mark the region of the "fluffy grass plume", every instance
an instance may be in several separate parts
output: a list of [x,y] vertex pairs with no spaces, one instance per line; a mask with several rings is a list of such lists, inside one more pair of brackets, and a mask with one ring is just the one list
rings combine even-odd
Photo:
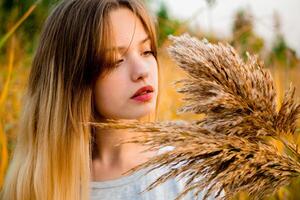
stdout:
[[[136,121],[123,121],[107,120],[107,122],[91,124],[103,128],[128,129],[138,132],[145,132],[142,136],[136,137],[124,142],[138,143],[149,146],[149,150],[156,150],[165,146],[174,146],[174,149],[154,157],[147,162],[133,168],[131,172],[147,167],[154,169],[162,167],[169,167],[169,171],[160,177],[146,189],[151,189],[171,178],[177,177],[185,179],[185,188],[177,198],[179,199],[192,190],[196,196],[200,191],[205,191],[204,199],[211,197],[219,199],[229,199],[241,191],[245,191],[254,199],[260,199],[275,192],[280,187],[288,184],[293,178],[300,176],[300,155],[295,144],[285,141],[285,136],[295,134],[296,126],[296,121],[300,113],[300,106],[294,99],[295,88],[290,87],[286,94],[277,111],[276,93],[274,83],[270,74],[258,61],[256,57],[248,55],[248,59],[245,63],[230,45],[221,43],[211,44],[206,41],[201,41],[186,34],[179,37],[170,37],[174,44],[168,49],[171,56],[183,70],[187,72],[189,78],[175,82],[180,86],[179,92],[184,94],[185,105],[178,112],[192,112],[198,114],[206,114],[204,119],[188,122],[181,122],[175,121],[140,123]],[[266,137],[270,137],[283,143],[289,153],[281,153],[272,145],[267,142]]]
[[228,135],[236,135],[254,139],[258,136],[273,136],[282,133],[295,133],[296,125],[296,119],[299,115],[300,109],[299,104],[295,103],[293,99],[295,89],[291,86],[289,91],[286,92],[280,111],[276,111],[277,104],[275,86],[270,73],[258,62],[257,57],[248,55],[248,59],[246,63],[242,60],[234,49],[229,44],[211,44],[204,41],[200,41],[187,35],[179,37],[170,37],[175,43],[168,49],[171,55],[182,69],[188,73],[190,79],[181,80],[176,83],[183,83],[183,86],[177,91],[185,95],[184,100],[188,103],[178,111],[183,112],[192,112],[197,114],[206,113],[206,118],[198,122],[202,126],[206,127],[211,130]]

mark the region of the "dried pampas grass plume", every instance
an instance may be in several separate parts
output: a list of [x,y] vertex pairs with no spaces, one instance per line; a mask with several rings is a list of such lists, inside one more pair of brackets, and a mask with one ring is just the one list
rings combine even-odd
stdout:
[[[173,146],[174,149],[152,158],[147,162],[133,168],[130,172],[149,167],[153,170],[162,167],[168,167],[170,170],[155,181],[146,189],[151,189],[171,178],[179,177],[185,180],[185,188],[177,198],[181,198],[189,192],[193,192],[196,196],[200,191],[205,191],[204,199],[211,197],[219,199],[228,199],[241,191],[246,191],[255,200],[271,194],[280,187],[288,184],[291,179],[300,175],[300,155],[296,146],[284,140],[283,136],[295,134],[296,122],[300,112],[300,105],[293,100],[295,90],[292,86],[286,94],[279,110],[275,110],[277,106],[275,88],[270,73],[259,64],[256,57],[249,56],[248,61],[244,62],[231,46],[222,44],[212,44],[196,39],[186,34],[179,37],[170,37],[174,44],[169,48],[170,55],[188,75],[187,79],[177,81],[176,84],[182,85],[178,92],[183,93],[185,97],[186,105],[178,111],[183,112],[193,112],[197,114],[206,113],[205,119],[190,122],[180,121],[173,121],[141,123],[137,121],[122,121],[110,120],[100,123],[92,123],[93,126],[106,129],[127,129],[138,132],[143,132],[144,134],[123,142],[139,143],[148,146],[148,150],[156,150],[166,146]],[[276,148],[267,142],[266,136],[270,136],[283,144],[293,154],[289,155],[279,153]]]
[[[300,172],[300,163],[295,159],[278,153],[276,149],[272,146],[257,142],[253,143],[246,139],[240,137],[215,134],[207,129],[194,126],[188,122],[184,123],[179,123],[175,121],[163,122],[153,122],[140,124],[138,121],[124,121],[124,122],[109,120],[108,123],[98,123],[93,125],[106,129],[112,128],[119,129],[127,129],[138,132],[144,132],[144,134],[124,142],[137,143],[149,146],[149,150],[156,150],[164,146],[174,146],[174,150],[169,151],[153,158],[147,162],[132,169],[128,173],[149,167],[153,170],[162,167],[166,167],[170,169],[168,173],[164,174],[148,187],[148,191],[171,178],[177,177],[186,179],[186,186],[184,190],[176,199],[180,199],[189,192],[192,191],[197,195],[200,191],[206,191],[204,198],[211,197],[219,199],[229,199],[241,191],[246,191],[255,199],[260,199],[264,196],[274,193],[276,189],[289,183],[292,178],[299,176]],[[225,190],[225,195],[221,193]]]
[[198,122],[198,124],[216,132],[228,135],[236,135],[252,139],[256,139],[257,136],[275,136],[281,133],[289,133],[294,134],[296,127],[296,120],[299,116],[300,110],[300,106],[293,101],[295,89],[291,86],[289,91],[285,95],[283,104],[278,112],[276,110],[277,104],[275,87],[270,72],[265,69],[259,63],[256,56],[252,56],[248,55],[248,60],[245,64],[231,45],[221,43],[215,44],[211,44],[204,41],[201,41],[186,34],[179,37],[169,37],[175,43],[168,49],[172,57],[182,69],[188,73],[189,77],[188,79],[178,81],[177,84],[182,82],[183,86],[177,91],[184,94],[187,105],[179,110],[181,112],[192,112],[197,114],[206,113],[206,118]]

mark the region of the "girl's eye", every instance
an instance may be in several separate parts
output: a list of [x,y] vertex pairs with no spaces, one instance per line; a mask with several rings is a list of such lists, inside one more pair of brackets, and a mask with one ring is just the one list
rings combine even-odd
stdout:
[[147,56],[150,55],[154,55],[154,52],[152,51],[147,51],[143,52],[143,55]]
[[115,64],[117,66],[121,64],[123,61],[124,63],[124,59],[120,59],[116,61]]

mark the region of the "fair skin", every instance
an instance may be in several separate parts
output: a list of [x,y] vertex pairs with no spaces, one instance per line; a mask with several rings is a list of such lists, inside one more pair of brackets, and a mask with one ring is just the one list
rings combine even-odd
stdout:
[[[95,98],[95,106],[98,112],[106,118],[131,120],[132,119],[140,119],[148,115],[155,110],[158,85],[158,73],[157,62],[151,51],[150,39],[142,24],[141,20],[137,17],[128,8],[119,8],[110,12],[110,16],[117,52],[117,67],[104,77],[99,77],[96,82],[94,94]],[[124,176],[124,172],[146,161],[151,157],[155,155],[155,152],[143,152],[147,147],[137,144],[127,144],[117,145],[120,141],[125,140],[142,133],[133,133],[129,131],[119,130],[101,130],[97,129],[96,134],[96,141],[98,149],[96,156],[92,163],[92,181],[102,181],[115,179]],[[147,85],[151,85],[154,89],[151,100],[144,102],[139,102],[130,98],[138,89]]]

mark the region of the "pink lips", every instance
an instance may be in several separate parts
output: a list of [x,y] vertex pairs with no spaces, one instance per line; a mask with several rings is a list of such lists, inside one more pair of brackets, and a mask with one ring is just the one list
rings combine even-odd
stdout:
[[131,98],[131,99],[141,102],[149,101],[153,96],[153,87],[150,85],[143,87],[136,91],[136,92]]

